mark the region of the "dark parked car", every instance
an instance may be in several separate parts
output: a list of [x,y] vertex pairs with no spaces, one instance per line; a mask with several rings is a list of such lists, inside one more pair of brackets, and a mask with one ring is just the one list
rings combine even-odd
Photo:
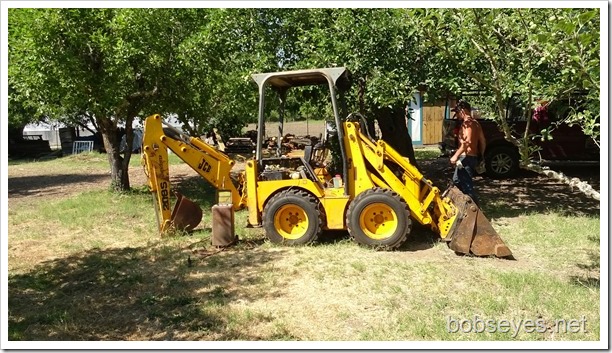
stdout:
[[[544,165],[554,162],[577,163],[583,163],[587,162],[597,164],[601,158],[599,148],[590,137],[583,133],[581,126],[575,124],[570,126],[561,121],[569,113],[569,106],[567,102],[555,101],[547,109],[548,121],[539,122],[532,119],[530,126],[530,132],[536,135],[540,134],[541,130],[549,126],[555,126],[551,133],[552,140],[543,140],[537,137],[533,139],[534,144],[541,148],[529,158]],[[485,160],[487,175],[494,178],[508,178],[513,176],[519,171],[519,153],[517,147],[505,140],[504,136],[497,124],[494,120],[481,118],[478,107],[472,107],[473,116],[477,118],[483,129],[487,143],[485,154]],[[440,146],[443,153],[450,156],[458,148],[458,134],[460,125],[459,121],[448,115],[443,122],[443,141]],[[513,97],[507,104],[507,120],[512,130],[519,134],[525,132],[526,124],[525,116],[517,98]]]

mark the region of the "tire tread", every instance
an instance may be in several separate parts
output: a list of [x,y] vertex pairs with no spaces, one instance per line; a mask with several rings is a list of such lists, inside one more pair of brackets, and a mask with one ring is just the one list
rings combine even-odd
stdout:
[[[310,204],[314,206],[314,208],[317,212],[317,219],[316,228],[314,232],[315,234],[304,244],[317,241],[322,232],[322,226],[324,221],[324,217],[319,200],[312,194],[302,189],[289,189],[287,190],[281,191],[272,196],[265,204],[262,216],[264,229],[268,234],[268,227],[270,226],[274,228],[273,220],[271,225],[267,224],[267,214],[269,210],[267,206],[275,203],[289,196],[294,196],[305,200]],[[293,243],[293,241],[289,241],[283,238],[282,243],[289,244]],[[303,244],[297,241],[294,245]],[[274,242],[273,239],[268,236],[268,239]]]

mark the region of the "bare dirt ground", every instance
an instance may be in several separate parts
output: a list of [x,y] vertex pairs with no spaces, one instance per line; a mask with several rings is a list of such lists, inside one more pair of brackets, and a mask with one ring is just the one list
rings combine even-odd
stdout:
[[[572,212],[588,214],[599,214],[599,201],[587,197],[578,190],[572,190],[569,186],[533,172],[521,171],[517,178],[501,180],[492,179],[485,176],[476,176],[475,181],[476,189],[482,199],[483,209],[492,211],[488,205],[497,204],[496,209],[503,208],[506,216],[514,215],[549,209],[562,209]],[[437,158],[419,162],[419,167],[426,177],[434,182],[440,189],[444,189],[450,184],[453,170],[447,158]],[[576,177],[587,182],[596,190],[600,191],[600,168],[591,166],[587,167],[574,167],[550,168],[561,172],[570,177]]]
[[[8,167],[8,197],[11,202],[34,198],[38,199],[55,198],[65,197],[87,191],[109,188],[111,183],[109,168],[105,166],[92,167],[72,173],[61,172],[55,173],[44,168],[25,168],[18,165]],[[147,180],[142,167],[129,167],[130,186],[135,187],[146,185]],[[178,180],[191,176],[197,175],[187,164],[170,166],[172,177]]]

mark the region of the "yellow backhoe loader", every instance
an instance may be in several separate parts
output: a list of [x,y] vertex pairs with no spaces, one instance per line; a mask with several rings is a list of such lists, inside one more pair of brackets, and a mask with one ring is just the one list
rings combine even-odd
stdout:
[[[457,253],[512,258],[512,253],[471,198],[452,187],[443,193],[414,166],[382,140],[375,141],[369,134],[363,117],[354,113],[340,120],[339,94],[349,83],[348,71],[342,67],[257,74],[252,76],[259,88],[259,112],[257,144],[254,158],[247,161],[245,169],[232,179],[231,170],[235,163],[228,156],[196,137],[188,136],[176,129],[169,127],[164,128],[159,114],[146,118],[143,139],[143,161],[158,212],[159,229],[162,233],[174,229],[193,229],[201,220],[202,212],[199,206],[178,193],[175,207],[171,209],[171,192],[168,165],[168,148],[172,151],[218,190],[224,190],[229,194],[235,211],[247,207],[249,226],[263,227],[269,240],[275,243],[304,244],[314,242],[323,230],[346,230],[357,243],[378,248],[393,249],[400,247],[409,237],[413,220],[428,226]],[[320,157],[324,154],[320,148],[307,146],[302,157],[281,156],[280,148],[274,156],[264,158],[265,118],[265,101],[267,90],[276,91],[280,97],[279,139],[282,135],[284,104],[287,92],[291,88],[310,85],[327,85],[336,128],[334,132],[339,142],[342,164],[342,175],[331,178]]]

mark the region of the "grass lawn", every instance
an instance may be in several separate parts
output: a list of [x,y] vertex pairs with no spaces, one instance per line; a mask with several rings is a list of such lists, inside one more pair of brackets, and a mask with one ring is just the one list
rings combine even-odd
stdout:
[[[600,234],[600,212],[578,214],[566,210],[563,204],[545,210],[505,213],[502,206],[493,204],[491,222],[517,257],[517,261],[457,256],[443,243],[436,242],[430,230],[415,226],[410,240],[397,252],[376,251],[355,245],[344,232],[328,234],[318,243],[297,248],[269,244],[261,229],[246,229],[246,209],[236,213],[236,231],[241,241],[238,245],[219,252],[210,246],[210,211],[215,193],[203,180],[193,177],[181,180],[181,190],[204,208],[204,220],[192,234],[159,238],[151,196],[142,183],[133,183],[132,193],[112,194],[104,181],[65,196],[61,194],[29,196],[15,191],[9,193],[8,308],[9,340],[310,340],[314,341],[515,340],[600,340],[599,238]],[[9,190],[22,178],[44,178],[51,175],[108,174],[105,157],[93,154],[47,161],[9,164]],[[485,330],[486,323],[497,325],[505,319],[516,325],[532,319],[538,326],[533,329]],[[430,149],[418,149],[417,159],[433,158],[436,152]],[[131,168],[141,168],[136,157]],[[468,324],[476,328],[465,334]],[[570,327],[571,320],[584,320]],[[455,326],[463,319],[463,328]]]

